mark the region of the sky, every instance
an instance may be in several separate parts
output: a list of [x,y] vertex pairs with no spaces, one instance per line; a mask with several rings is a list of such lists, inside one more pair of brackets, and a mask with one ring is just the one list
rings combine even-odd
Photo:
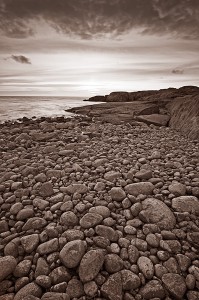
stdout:
[[85,97],[108,94],[113,91],[132,91],[157,89],[190,85],[199,85],[199,0],[46,0],[0,0],[0,95],[37,95]]

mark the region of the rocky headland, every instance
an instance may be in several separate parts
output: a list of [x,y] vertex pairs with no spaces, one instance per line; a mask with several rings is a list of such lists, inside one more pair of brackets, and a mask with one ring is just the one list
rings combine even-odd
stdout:
[[[90,299],[103,300],[173,300],[199,300],[199,151],[198,128],[194,127],[186,132],[182,124],[190,121],[195,116],[196,110],[183,104],[193,98],[198,108],[198,95],[182,96],[185,101],[178,97],[168,103],[152,95],[151,103],[143,104],[136,100],[132,102],[109,102],[75,110],[88,115],[71,118],[43,118],[34,120],[24,119],[19,122],[7,122],[0,125],[0,258],[0,300],[85,300]],[[148,121],[154,114],[157,122]],[[147,116],[148,120],[141,120],[139,116]],[[169,122],[171,127],[164,126]],[[198,122],[198,114],[194,122]]]
[[84,101],[101,102],[106,102],[95,105],[78,108],[74,108],[69,111],[79,114],[82,114],[96,117],[102,121],[109,122],[116,124],[120,124],[121,122],[130,123],[136,120],[144,122],[148,124],[153,124],[159,126],[168,126],[181,132],[191,139],[199,139],[199,87],[193,86],[187,86],[177,89],[173,88],[150,91],[128,92],[113,92],[105,96],[95,96]]

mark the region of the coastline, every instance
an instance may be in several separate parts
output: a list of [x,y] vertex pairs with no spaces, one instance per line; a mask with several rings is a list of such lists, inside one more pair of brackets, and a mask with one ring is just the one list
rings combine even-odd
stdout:
[[[189,139],[170,127],[149,125],[139,121],[129,121],[110,122],[110,116],[114,117],[113,108],[121,105],[112,103],[106,121],[94,113],[96,108],[103,114],[105,103],[92,106],[90,115],[77,115],[72,118],[56,117],[58,118],[45,117],[33,120],[24,117],[21,123],[9,121],[0,125],[1,141],[0,164],[0,267],[0,300],[7,298],[11,300],[27,299],[28,295],[34,296],[34,300],[43,299],[51,299],[56,296],[60,299],[90,299],[99,298],[123,300],[125,296],[129,299],[156,298],[177,295],[182,298],[197,295],[199,247],[198,241],[199,189],[199,159],[198,155],[199,141]],[[129,113],[129,105],[122,103],[123,108]],[[193,284],[187,286],[187,275]]]

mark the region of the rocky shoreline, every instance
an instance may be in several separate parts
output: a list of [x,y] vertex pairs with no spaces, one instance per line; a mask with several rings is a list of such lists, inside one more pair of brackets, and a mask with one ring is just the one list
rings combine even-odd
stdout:
[[1,140],[0,169],[0,300],[57,300],[82,299],[137,300],[182,299],[195,300],[199,298],[199,141],[195,139],[191,140],[169,127],[150,125],[136,121],[131,122],[109,123],[92,115],[91,117],[79,116],[72,118],[43,118],[39,120],[22,120],[22,122],[9,122],[0,125]]

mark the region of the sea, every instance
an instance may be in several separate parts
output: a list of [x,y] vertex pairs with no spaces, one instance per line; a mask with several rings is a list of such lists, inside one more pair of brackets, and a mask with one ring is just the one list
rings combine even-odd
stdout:
[[40,117],[73,116],[73,114],[65,111],[70,108],[77,107],[94,104],[95,103],[89,102],[84,102],[82,98],[74,97],[69,97],[43,96],[0,96],[0,121],[1,123],[8,120],[15,120],[24,117],[30,118],[35,117],[39,118]]

